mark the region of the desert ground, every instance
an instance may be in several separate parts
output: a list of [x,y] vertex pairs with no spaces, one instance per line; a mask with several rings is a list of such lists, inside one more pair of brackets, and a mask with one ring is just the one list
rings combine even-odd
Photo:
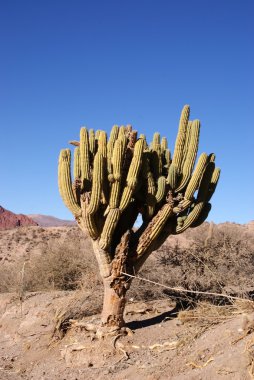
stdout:
[[95,379],[178,379],[254,379],[254,305],[252,299],[254,290],[253,281],[254,259],[254,222],[244,225],[229,223],[214,225],[207,223],[195,229],[188,230],[180,236],[171,236],[158,251],[153,253],[138,276],[151,281],[150,283],[136,277],[128,294],[125,318],[128,327],[126,335],[99,338],[89,326],[99,323],[102,300],[102,287],[89,239],[74,225],[53,227],[29,226],[0,230],[0,379],[12,380],[27,379],[41,380],[64,379],[68,380]]

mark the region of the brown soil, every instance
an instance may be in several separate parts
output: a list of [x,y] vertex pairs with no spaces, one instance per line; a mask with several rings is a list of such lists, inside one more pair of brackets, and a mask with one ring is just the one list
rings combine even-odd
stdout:
[[[254,342],[253,329],[245,330],[243,313],[246,305],[240,306],[204,308],[204,303],[197,308],[203,310],[196,320],[194,311],[178,316],[171,300],[130,303],[126,310],[126,320],[130,329],[129,335],[117,338],[111,337],[96,339],[93,333],[75,325],[60,339],[55,329],[61,311],[73,300],[74,294],[70,292],[52,292],[50,293],[28,293],[22,305],[15,295],[7,294],[1,295],[0,329],[1,333],[0,350],[0,379],[14,380],[25,379],[42,379],[46,380],[57,379],[80,380],[85,378],[100,379],[188,379],[251,379]],[[82,322],[93,322],[99,319],[99,314],[83,317]],[[83,304],[84,310],[91,310],[91,297],[89,301]],[[253,315],[249,306],[248,314],[253,326]]]
[[[241,301],[229,302],[227,298],[199,296],[177,292],[135,279],[129,292],[125,318],[130,330],[129,335],[99,339],[92,332],[85,329],[84,324],[90,323],[95,324],[99,322],[102,300],[102,286],[96,271],[96,265],[89,240],[75,227],[57,227],[51,228],[24,227],[0,232],[0,291],[5,292],[0,295],[0,379],[7,380],[31,379],[38,380],[66,379],[70,380],[95,379],[189,379],[234,379],[239,380],[252,379],[254,350],[254,307],[252,301]],[[187,231],[183,235],[170,237],[161,248],[148,259],[140,275],[169,287],[176,286],[194,290],[216,292],[250,298],[254,289],[252,278],[254,267],[253,245],[254,232],[253,223],[242,225],[228,223],[215,226],[209,244],[205,246],[210,226],[206,223],[199,228]],[[23,281],[16,282],[19,273]],[[64,291],[64,289],[77,289],[74,291]]]

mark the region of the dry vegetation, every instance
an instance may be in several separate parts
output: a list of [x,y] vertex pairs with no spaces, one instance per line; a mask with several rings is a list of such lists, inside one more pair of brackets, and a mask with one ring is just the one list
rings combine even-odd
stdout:
[[[254,289],[252,278],[254,267],[254,235],[253,225],[245,226],[226,224],[215,226],[209,235],[209,225],[206,223],[199,228],[189,231],[179,237],[170,237],[163,246],[148,259],[139,276],[164,285],[168,288],[135,279],[128,295],[129,301],[126,311],[127,324],[135,333],[133,337],[122,338],[113,349],[94,340],[93,334],[79,328],[75,321],[88,321],[97,317],[101,310],[102,288],[95,260],[88,241],[76,227],[43,228],[37,227],[28,227],[1,232],[0,268],[1,318],[0,328],[11,337],[14,331],[19,331],[19,338],[3,340],[5,354],[1,357],[0,374],[5,373],[3,379],[51,379],[82,379],[86,377],[100,379],[108,375],[113,379],[172,379],[176,380],[201,378],[242,379],[253,378],[254,369],[254,310],[252,298]],[[170,287],[180,287],[194,291],[224,293],[229,297],[212,297],[208,295],[173,291]],[[42,355],[47,364],[43,365],[41,359],[34,359],[32,355],[34,350],[39,352],[53,342],[54,349],[49,354],[44,350]],[[13,368],[22,368],[23,375],[16,371],[12,378]],[[24,354],[24,344],[34,348]],[[237,296],[244,300],[232,300],[230,296]],[[58,374],[54,376],[52,368],[57,368]],[[36,366],[28,364],[35,360]],[[61,366],[62,361],[66,362],[66,367]],[[233,363],[238,362],[239,370]],[[11,362],[12,357],[17,363]]]
[[[252,274],[254,270],[254,234],[242,226],[232,224],[215,226],[209,232],[209,223],[204,224],[196,230],[188,231],[182,236],[170,237],[159,250],[152,255],[144,266],[139,276],[173,287],[180,287],[197,291],[224,293],[231,295],[251,295],[254,288],[252,280]],[[77,227],[63,227],[53,228],[28,227],[4,232],[6,240],[2,239],[2,257],[0,271],[0,292],[11,292],[18,291],[22,288],[22,292],[62,290],[89,289],[99,291],[101,282],[97,272],[97,265],[91,249],[89,238],[84,237]],[[153,285],[135,279],[133,288],[129,293],[129,297],[138,300],[158,299],[164,294],[175,296],[170,290],[163,290]],[[8,253],[11,245],[12,255]]]

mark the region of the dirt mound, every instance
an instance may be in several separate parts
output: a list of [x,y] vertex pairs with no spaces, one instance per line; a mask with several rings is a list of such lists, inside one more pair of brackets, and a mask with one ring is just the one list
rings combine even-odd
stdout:
[[14,228],[18,227],[29,226],[37,226],[37,223],[33,220],[27,216],[22,214],[16,214],[10,211],[5,209],[1,206],[0,207],[0,230],[5,230]]

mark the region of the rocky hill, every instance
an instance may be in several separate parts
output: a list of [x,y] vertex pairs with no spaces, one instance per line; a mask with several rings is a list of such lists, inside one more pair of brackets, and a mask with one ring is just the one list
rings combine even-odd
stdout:
[[16,214],[0,206],[0,230],[4,230],[11,229],[17,227],[33,226],[37,226],[38,224],[32,219],[25,215],[21,214]]

